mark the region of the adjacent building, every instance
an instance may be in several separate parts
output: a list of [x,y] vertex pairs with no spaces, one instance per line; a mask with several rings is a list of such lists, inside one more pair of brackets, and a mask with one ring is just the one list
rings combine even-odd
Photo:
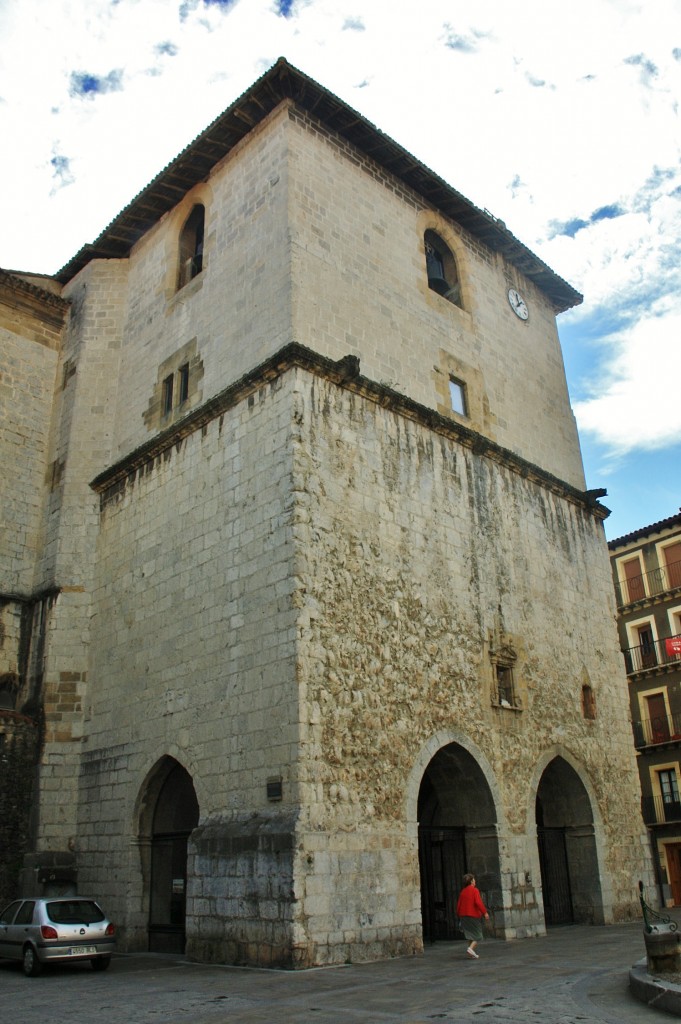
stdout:
[[627,672],[633,729],[642,794],[643,819],[650,832],[657,882],[663,903],[668,906],[681,906],[681,655],[681,517],[680,513],[608,542],[617,597],[619,633]]
[[[617,921],[638,914],[637,881],[652,879],[630,725],[599,492],[586,490],[555,320],[582,298],[488,213],[479,209],[327,90],[281,59],[148,185],[91,245],[85,246],[52,280],[6,273],[0,311],[3,411],[0,457],[6,488],[0,546],[4,676],[0,722],[5,734],[27,729],[35,739],[33,799],[18,888],[96,893],[118,923],[121,949],[185,950],[196,959],[296,967],[419,952],[426,940],[456,936],[455,899],[464,871],[475,872],[500,938],[538,935],[551,923]],[[14,772],[28,753],[7,739]]]

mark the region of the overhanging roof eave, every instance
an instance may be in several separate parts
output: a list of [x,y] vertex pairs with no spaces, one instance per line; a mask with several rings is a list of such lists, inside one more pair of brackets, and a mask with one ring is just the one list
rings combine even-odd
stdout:
[[213,167],[283,101],[291,100],[371,157],[423,198],[424,202],[434,206],[522,270],[551,300],[557,313],[580,303],[583,297],[512,235],[503,223],[475,205],[355,110],[281,58],[273,66],[198,136],[140,192],[91,244],[83,247],[54,277],[64,285],[93,258],[124,258],[136,242],[193,187],[206,179]]

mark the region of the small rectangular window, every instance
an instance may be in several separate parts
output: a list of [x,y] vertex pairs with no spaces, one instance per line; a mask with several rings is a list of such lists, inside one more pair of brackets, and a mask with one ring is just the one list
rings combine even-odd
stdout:
[[510,666],[497,665],[496,668],[498,703],[503,706],[507,706],[511,707],[515,706],[515,700],[513,680],[513,673]]
[[282,785],[282,780],[281,776],[267,778],[266,784],[266,791],[267,799],[271,801],[277,801],[282,799],[283,790]]
[[452,410],[462,416],[467,416],[466,392],[466,388],[464,383],[454,378],[450,378],[449,384],[451,404]]
[[187,400],[189,393],[189,364],[185,363],[178,369],[178,377],[179,405],[183,404]]
[[658,773],[663,800],[666,802],[679,802],[679,794],[675,769],[660,770]]
[[163,380],[162,399],[162,411],[164,415],[168,415],[173,410],[173,375],[171,374]]

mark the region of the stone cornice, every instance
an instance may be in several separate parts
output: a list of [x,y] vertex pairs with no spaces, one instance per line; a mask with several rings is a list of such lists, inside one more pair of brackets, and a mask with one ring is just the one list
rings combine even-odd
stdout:
[[28,282],[16,274],[0,269],[0,301],[5,294],[10,299],[12,307],[17,310],[37,317],[51,326],[59,330],[63,327],[70,305],[69,301],[55,294]]
[[267,383],[275,380],[292,368],[301,368],[419,424],[468,448],[475,454],[490,460],[589,511],[595,518],[603,520],[610,514],[608,509],[597,501],[592,493],[579,490],[486,437],[390,388],[362,376],[359,372],[359,359],[352,355],[335,362],[295,342],[288,345],[179,421],[146,442],[94,478],[90,486],[104,497],[124,484],[126,479],[189,436],[243,401]]
[[0,604],[14,602],[20,604],[26,604],[31,605],[45,600],[57,598],[63,591],[70,590],[76,590],[80,591],[84,588],[71,588],[67,587],[51,586],[31,593],[7,592],[0,592]]

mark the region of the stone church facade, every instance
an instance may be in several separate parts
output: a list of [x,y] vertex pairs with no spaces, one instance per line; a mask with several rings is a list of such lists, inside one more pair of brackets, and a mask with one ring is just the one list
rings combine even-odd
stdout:
[[6,485],[1,561],[0,727],[5,756],[19,778],[27,760],[35,764],[31,813],[25,821],[19,889],[94,893],[118,924],[120,949],[181,950],[200,960],[297,967],[420,952],[425,940],[457,936],[453,902],[464,870],[473,871],[491,908],[496,936],[530,937],[561,921],[608,923],[636,915],[638,880],[651,881],[602,519],[608,512],[585,487],[575,423],[569,401],[554,317],[582,299],[512,235],[322,87],[281,60],[148,185],[99,237],[52,278],[0,275],[1,466]]

